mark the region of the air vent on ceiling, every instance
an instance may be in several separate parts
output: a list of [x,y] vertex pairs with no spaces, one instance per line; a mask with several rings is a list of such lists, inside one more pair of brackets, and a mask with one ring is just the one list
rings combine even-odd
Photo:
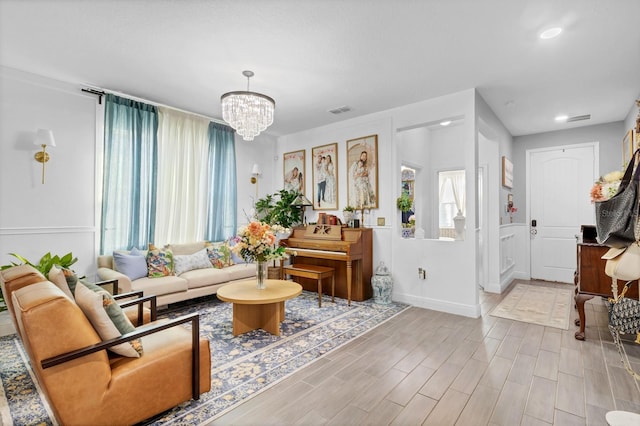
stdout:
[[327,112],[329,112],[336,115],[351,111],[351,107],[345,105],[345,106],[338,107],[330,110]]
[[584,114],[586,115],[582,115],[570,117],[565,121],[570,122],[572,122],[585,120],[589,120],[591,117],[591,115],[589,114]]

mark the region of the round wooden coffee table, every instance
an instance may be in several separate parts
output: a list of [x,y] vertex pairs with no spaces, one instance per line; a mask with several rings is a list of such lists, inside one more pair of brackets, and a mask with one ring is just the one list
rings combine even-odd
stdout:
[[217,290],[217,297],[221,300],[233,303],[233,335],[236,336],[243,333],[260,328],[274,335],[280,336],[280,324],[284,319],[284,302],[302,293],[302,286],[292,281],[278,280],[266,280],[266,289],[261,290],[257,289],[255,280],[249,280],[227,285]]

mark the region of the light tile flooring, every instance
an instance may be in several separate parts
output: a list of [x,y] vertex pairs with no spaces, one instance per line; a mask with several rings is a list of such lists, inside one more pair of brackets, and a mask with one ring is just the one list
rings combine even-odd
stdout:
[[[488,314],[504,295],[481,293],[482,318],[474,319],[418,308],[412,308],[300,371],[212,422],[213,425],[560,425],[606,425],[605,414],[612,409],[640,413],[640,385],[624,369],[608,330],[606,308],[600,298],[595,298],[586,304],[587,316],[586,341],[575,341],[573,322],[568,331],[492,317]],[[640,346],[629,343],[626,347],[634,362],[634,370],[640,373]],[[568,285],[540,282],[529,282],[539,285]]]
[[[612,409],[640,413],[640,385],[624,370],[608,330],[606,309],[599,297],[586,304],[587,318],[586,341],[575,341],[573,324],[567,331],[492,317],[488,314],[508,291],[501,295],[481,292],[482,317],[474,319],[418,308],[412,308],[305,368],[212,422],[213,425],[502,425],[606,425],[605,414]],[[640,372],[640,345],[628,343],[626,347],[636,372]],[[0,314],[0,335],[13,333],[13,327],[7,312]],[[568,285],[540,282],[527,282],[539,285]]]

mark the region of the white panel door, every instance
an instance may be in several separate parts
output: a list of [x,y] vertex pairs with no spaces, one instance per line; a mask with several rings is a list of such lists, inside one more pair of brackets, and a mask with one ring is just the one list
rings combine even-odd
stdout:
[[563,148],[529,152],[529,202],[531,238],[531,278],[536,279],[572,283],[576,266],[576,237],[579,233],[581,225],[594,224],[594,208],[590,202],[590,189],[597,177],[594,144],[574,146],[567,146]]

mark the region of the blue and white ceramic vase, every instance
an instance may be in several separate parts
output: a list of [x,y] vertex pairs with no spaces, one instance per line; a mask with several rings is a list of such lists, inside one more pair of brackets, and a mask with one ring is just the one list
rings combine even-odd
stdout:
[[392,301],[391,297],[393,285],[393,280],[389,271],[385,264],[381,261],[375,271],[375,275],[371,278],[371,284],[373,290],[374,302],[380,304],[390,304]]

